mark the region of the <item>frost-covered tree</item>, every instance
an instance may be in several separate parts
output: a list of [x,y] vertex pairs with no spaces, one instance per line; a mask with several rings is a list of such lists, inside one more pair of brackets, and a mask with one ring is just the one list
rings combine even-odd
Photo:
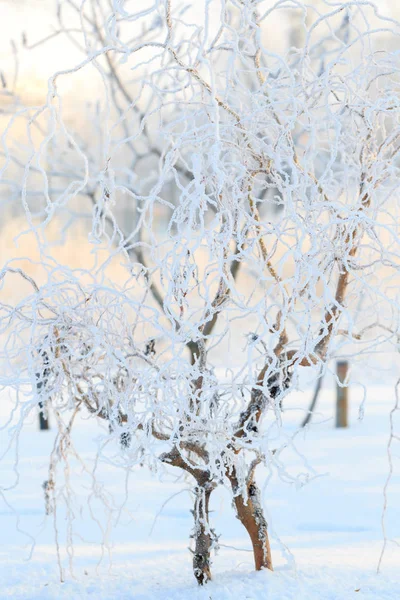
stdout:
[[[188,474],[194,494],[194,574],[201,585],[211,578],[211,550],[219,543],[209,519],[209,498],[218,485],[230,489],[235,510],[251,539],[256,569],[273,569],[267,527],[255,472],[259,464],[285,472],[281,452],[292,440],[276,443],[272,434],[280,425],[286,396],[297,388],[301,371],[308,366],[318,377],[335,357],[347,353],[361,359],[372,352],[397,352],[399,325],[399,72],[399,23],[383,16],[369,0],[304,2],[293,0],[207,0],[185,4],[177,0],[56,0],[58,27],[44,40],[23,39],[27,49],[65,37],[71,46],[70,66],[50,76],[46,101],[40,106],[28,106],[6,87],[8,122],[2,137],[2,178],[4,198],[21,203],[40,252],[41,282],[12,260],[0,271],[3,289],[18,276],[24,278],[27,290],[17,302],[1,301],[2,364],[1,384],[16,391],[13,417],[51,408],[56,416],[58,431],[45,488],[49,512],[57,503],[57,471],[60,461],[68,462],[69,438],[78,412],[109,424],[108,440],[116,440],[127,469],[139,463],[158,470],[172,466]],[[85,228],[96,259],[92,268],[71,269],[55,258],[48,228],[58,226],[61,234],[78,222]],[[79,107],[81,82],[91,76],[94,96],[80,107],[87,124],[78,131],[65,118],[64,81],[76,81],[75,102]],[[123,264],[126,277],[118,281],[111,275],[116,264]],[[276,26],[284,28],[287,43],[277,39]],[[12,440],[17,439],[20,427],[12,427]]]

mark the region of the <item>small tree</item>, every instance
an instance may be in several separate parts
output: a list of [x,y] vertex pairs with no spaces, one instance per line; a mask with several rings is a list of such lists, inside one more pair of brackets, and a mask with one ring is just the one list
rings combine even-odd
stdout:
[[[200,585],[211,579],[211,550],[218,542],[209,520],[209,498],[217,485],[230,488],[237,516],[250,535],[256,569],[273,569],[268,531],[255,475],[259,463],[283,469],[280,455],[286,444],[273,446],[271,430],[281,423],[283,399],[297,387],[304,366],[323,372],[332,358],[349,353],[360,356],[397,345],[399,247],[398,243],[399,57],[396,47],[400,24],[382,16],[370,1],[320,2],[318,7],[290,1],[225,0],[201,3],[201,8],[169,0],[143,2],[112,0],[57,0],[58,30],[50,37],[65,36],[83,54],[78,62],[50,77],[46,102],[40,107],[23,106],[16,97],[3,138],[3,182],[20,192],[29,228],[36,235],[43,275],[40,284],[19,266],[9,262],[2,270],[2,281],[22,275],[32,289],[19,303],[1,305],[1,328],[4,338],[2,383],[18,391],[30,389],[30,405],[18,403],[22,417],[38,407],[55,411],[59,431],[46,485],[47,502],[53,502],[58,459],[69,456],[67,443],[76,414],[82,411],[109,424],[110,435],[119,441],[131,464],[169,465],[188,473],[194,486],[194,574]],[[77,221],[91,223],[89,237],[97,256],[94,269],[72,270],[55,259],[46,232],[51,221],[65,228]],[[90,132],[76,132],[63,121],[62,81],[90,69],[99,78],[98,97],[86,107]],[[300,24],[296,44],[277,53],[269,39],[276,14]],[[18,153],[10,140],[20,122],[26,125],[26,147]],[[117,259],[126,266],[126,280],[116,282],[109,271]],[[354,322],[360,295],[364,298],[361,328]]]

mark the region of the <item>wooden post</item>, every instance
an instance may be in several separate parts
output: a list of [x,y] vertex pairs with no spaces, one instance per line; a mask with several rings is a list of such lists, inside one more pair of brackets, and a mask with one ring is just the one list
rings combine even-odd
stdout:
[[336,365],[337,375],[338,380],[342,385],[337,384],[336,409],[336,428],[348,427],[348,387],[342,387],[347,378],[348,368],[348,361],[343,360],[339,360]]

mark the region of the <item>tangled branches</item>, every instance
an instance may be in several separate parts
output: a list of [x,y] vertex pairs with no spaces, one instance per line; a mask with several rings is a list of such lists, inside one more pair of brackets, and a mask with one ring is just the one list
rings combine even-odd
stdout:
[[[370,1],[304,3],[280,0],[273,5],[256,0],[205,2],[201,15],[193,2],[186,6],[172,0],[137,3],[133,1],[58,0],[56,32],[31,48],[63,35],[80,55],[76,63],[51,75],[44,105],[31,108],[16,97],[3,136],[3,183],[21,200],[30,231],[34,232],[45,276],[40,284],[19,267],[8,264],[2,270],[3,289],[8,278],[23,275],[32,289],[19,303],[1,303],[0,326],[4,338],[2,386],[29,389],[33,406],[73,415],[82,411],[109,424],[110,435],[118,439],[133,464],[154,464],[154,443],[158,444],[157,462],[180,468],[191,476],[195,492],[194,573],[200,584],[211,578],[210,553],[217,540],[209,522],[209,499],[216,485],[229,487],[238,516],[251,537],[256,568],[273,569],[266,522],[255,477],[256,465],[275,461],[269,437],[269,422],[280,422],[283,399],[297,386],[302,368],[326,369],[331,359],[346,351],[362,357],[370,352],[397,351],[399,242],[398,195],[400,135],[399,122],[399,23],[382,16]],[[91,268],[83,263],[78,271],[56,261],[46,231],[51,222],[67,230],[75,222],[90,224],[86,232],[96,258]],[[87,124],[80,132],[67,125],[62,88],[64,79],[91,72],[98,78],[97,101],[87,104]],[[276,13],[294,23],[297,34],[279,54],[268,39]],[[11,140],[22,123],[19,134],[30,152],[16,152]],[[117,262],[125,267],[125,278],[117,282],[110,271]],[[365,299],[361,329],[355,319],[360,295]],[[247,347],[236,352],[246,335]],[[54,483],[50,476],[46,494]]]

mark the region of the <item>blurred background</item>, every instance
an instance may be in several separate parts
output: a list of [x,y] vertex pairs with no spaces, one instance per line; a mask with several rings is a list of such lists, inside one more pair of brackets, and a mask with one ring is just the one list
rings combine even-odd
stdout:
[[[134,231],[138,218],[138,203],[133,196],[139,194],[146,195],[159,177],[159,166],[169,139],[160,139],[157,117],[147,119],[145,135],[139,135],[142,112],[146,110],[148,98],[140,87],[146,73],[145,63],[137,70],[135,54],[127,60],[117,57],[112,67],[103,56],[100,70],[91,63],[68,75],[58,77],[56,111],[41,109],[49,99],[49,82],[55,73],[74,68],[85,60],[86,54],[79,31],[93,5],[100,15],[110,9],[108,0],[79,2],[71,0],[0,0],[0,129],[2,133],[0,196],[1,223],[0,258],[2,265],[12,258],[25,257],[17,263],[40,283],[48,276],[39,263],[43,246],[55,261],[73,268],[83,267],[89,271],[109,258],[110,249],[97,238],[93,223],[109,186],[105,150],[108,142],[113,150],[113,178],[133,195],[116,190],[112,211],[118,224],[125,236]],[[334,3],[312,0],[308,2],[262,2],[262,11],[281,5],[262,21],[261,36],[263,45],[273,61],[278,54],[292,60],[298,49],[304,46],[308,32],[323,13],[334,8]],[[385,22],[378,19],[373,8],[366,6],[369,27],[377,29],[372,41],[376,49],[396,50],[400,45],[397,38],[385,29]],[[162,202],[154,202],[153,219],[146,232],[162,242],[167,238],[171,212]],[[279,219],[282,207],[277,190],[268,187],[260,192],[260,213],[272,221]],[[109,278],[123,284],[130,276],[124,257],[117,253],[104,268]],[[182,14],[185,19],[198,25],[206,24],[205,2],[188,2]],[[160,194],[175,206],[182,191],[172,178],[166,178]],[[213,0],[209,5],[210,38],[218,31],[221,0]],[[380,0],[378,8],[381,14],[395,18],[400,17],[400,7],[396,1]],[[20,288],[14,285],[3,287],[2,296],[9,299],[24,295],[28,288],[22,283]],[[126,24],[133,45],[141,38],[145,22]],[[331,20],[338,39],[347,35],[343,13]],[[83,153],[88,161],[89,179],[84,189],[77,192],[73,186],[84,174]],[[193,174],[181,166],[179,173],[182,185],[188,185]],[[102,73],[116,71],[118,77],[104,85]],[[155,40],[160,39],[160,23],[151,23]],[[255,275],[244,270],[240,276],[251,288],[250,279]],[[29,219],[34,223],[48,223],[44,229],[33,231]],[[124,7],[128,10],[137,7],[136,0],[126,0]],[[361,14],[354,18],[353,26],[364,25]],[[180,2],[173,0],[172,6],[178,19]],[[132,101],[134,105],[127,120],[122,118]],[[142,0],[140,9],[152,6],[152,1]],[[128,136],[134,137],[130,143],[119,143]],[[88,26],[88,40],[96,37]],[[214,215],[211,209],[206,217],[211,220]],[[389,287],[395,290],[393,279]],[[107,233],[112,234],[112,223]],[[330,34],[327,26],[323,33]],[[386,277],[382,269],[379,276]]]

